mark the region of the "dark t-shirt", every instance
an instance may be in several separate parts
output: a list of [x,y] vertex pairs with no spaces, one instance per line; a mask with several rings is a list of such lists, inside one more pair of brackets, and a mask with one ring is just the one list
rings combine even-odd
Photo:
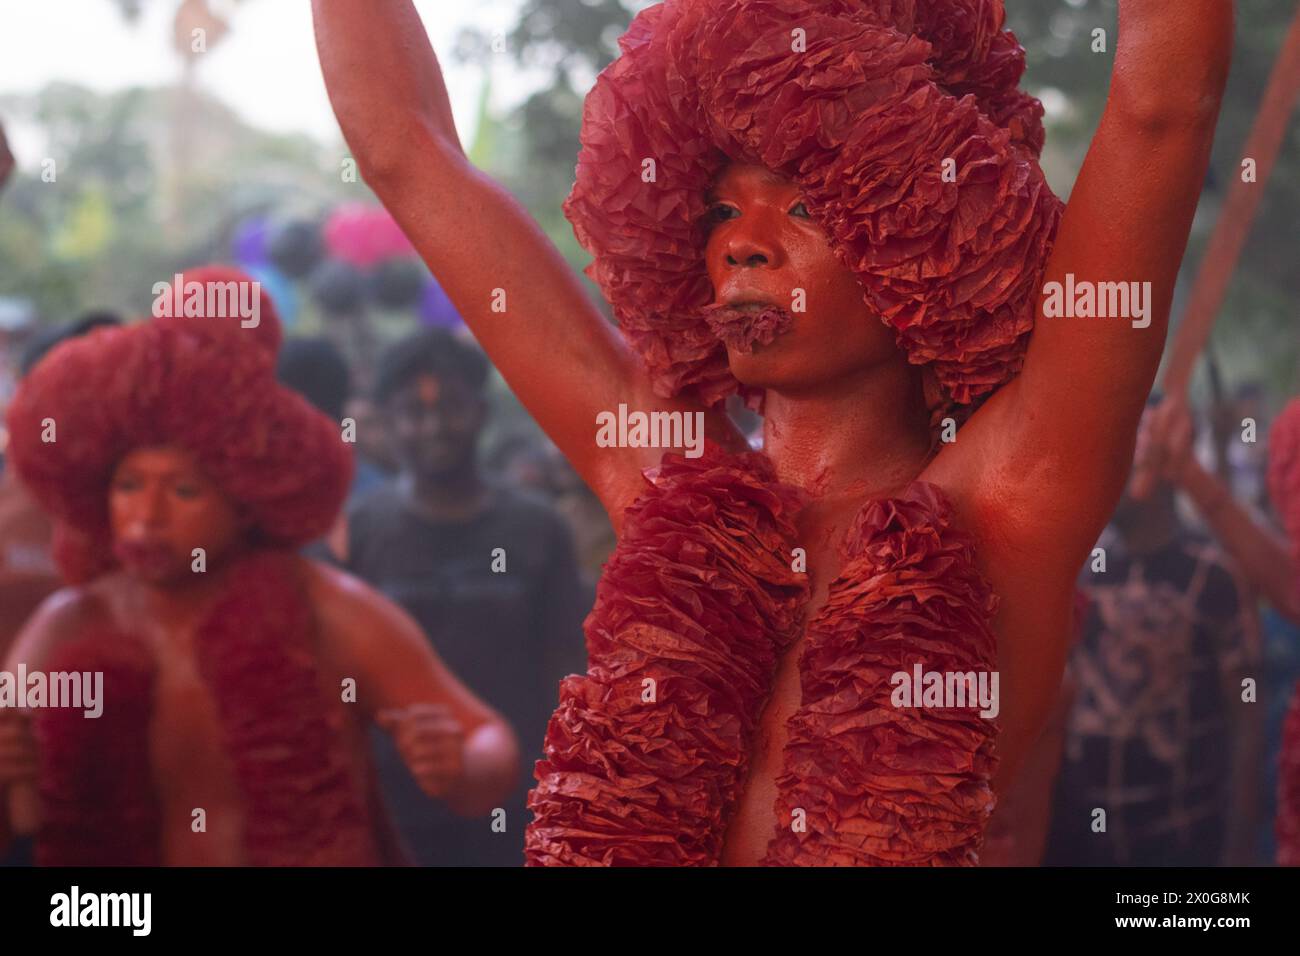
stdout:
[[[558,682],[566,675],[586,670],[581,623],[593,598],[581,585],[568,528],[545,501],[511,489],[493,488],[488,505],[476,516],[462,523],[437,520],[427,515],[392,483],[386,483],[358,502],[349,514],[349,570],[394,600],[416,619],[448,669],[479,697],[510,721],[521,749],[520,784],[506,803],[506,833],[493,832],[490,818],[463,819],[454,815],[443,805],[426,797],[408,774],[388,736],[374,733],[376,759],[386,798],[413,857],[423,865],[521,865],[524,828],[527,822],[524,804],[535,761],[540,758],[547,721],[558,700]],[[494,548],[503,550],[505,571],[493,571]]]

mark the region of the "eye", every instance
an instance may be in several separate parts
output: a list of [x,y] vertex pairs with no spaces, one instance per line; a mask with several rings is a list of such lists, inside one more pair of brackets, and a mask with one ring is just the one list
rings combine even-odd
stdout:
[[805,204],[801,201],[794,206],[789,210],[789,215],[801,218],[811,218]]
[[709,206],[706,215],[707,220],[711,223],[715,224],[735,217],[739,215],[739,210],[729,204],[718,202]]
[[115,491],[122,492],[130,492],[138,489],[140,484],[137,478],[133,476],[121,476],[114,480],[112,486]]
[[199,498],[202,493],[202,489],[196,484],[186,482],[182,482],[175,485],[173,490],[176,496],[182,499],[189,500],[193,500]]

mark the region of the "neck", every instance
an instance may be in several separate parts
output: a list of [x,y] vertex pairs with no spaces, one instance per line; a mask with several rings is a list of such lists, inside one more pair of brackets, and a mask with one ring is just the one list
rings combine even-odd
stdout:
[[137,578],[139,598],[147,618],[168,625],[203,617],[208,611],[211,604],[223,592],[229,567],[248,551],[242,549],[224,556],[218,566],[203,574],[193,574],[163,582],[155,582]]
[[765,401],[764,450],[774,463],[780,480],[808,490],[817,498],[876,497],[900,490],[919,475],[929,458],[932,444],[921,373],[900,354],[897,359],[797,393],[768,391]]

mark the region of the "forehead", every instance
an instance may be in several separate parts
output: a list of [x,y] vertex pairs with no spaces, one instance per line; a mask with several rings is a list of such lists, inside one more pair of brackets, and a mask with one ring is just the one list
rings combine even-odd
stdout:
[[764,191],[788,189],[793,191],[798,187],[793,181],[761,165],[732,163],[722,169],[714,181],[710,194],[722,191],[745,190],[760,190]]
[[476,390],[459,376],[454,374],[438,374],[431,371],[425,371],[417,374],[402,385],[394,394],[394,400],[400,403],[418,402],[422,404],[433,405],[443,398],[453,396],[458,399],[472,397]]
[[118,464],[118,469],[128,468],[153,472],[180,472],[197,473],[199,469],[194,456],[186,450],[172,446],[149,446],[135,448],[123,455]]

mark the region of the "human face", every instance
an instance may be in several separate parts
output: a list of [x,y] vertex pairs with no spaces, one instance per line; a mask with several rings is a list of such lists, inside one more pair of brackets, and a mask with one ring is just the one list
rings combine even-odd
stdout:
[[394,393],[388,405],[391,417],[395,447],[403,465],[421,479],[437,481],[462,473],[473,464],[479,434],[484,422],[486,407],[481,395],[471,386],[455,376],[436,377],[430,374],[421,374]]
[[356,397],[349,400],[346,407],[345,414],[356,422],[357,451],[385,469],[395,470],[397,466],[391,447],[391,440],[387,421],[369,399],[362,397]]
[[115,553],[127,571],[151,583],[172,583],[193,575],[194,548],[203,548],[206,568],[211,568],[238,547],[246,537],[250,526],[235,504],[205,475],[189,453],[172,447],[151,447],[132,450],[117,465],[109,488],[109,513]]
[[[774,305],[794,313],[793,325],[768,345],[757,345],[749,352],[727,344],[729,363],[733,375],[743,384],[793,392],[816,387],[885,362],[902,360],[892,333],[865,305],[863,290],[854,274],[839,260],[824,232],[809,216],[797,185],[760,166],[733,164],[723,170],[707,198],[711,228],[704,256],[717,303]],[[804,311],[795,311],[797,289],[804,293]]]

